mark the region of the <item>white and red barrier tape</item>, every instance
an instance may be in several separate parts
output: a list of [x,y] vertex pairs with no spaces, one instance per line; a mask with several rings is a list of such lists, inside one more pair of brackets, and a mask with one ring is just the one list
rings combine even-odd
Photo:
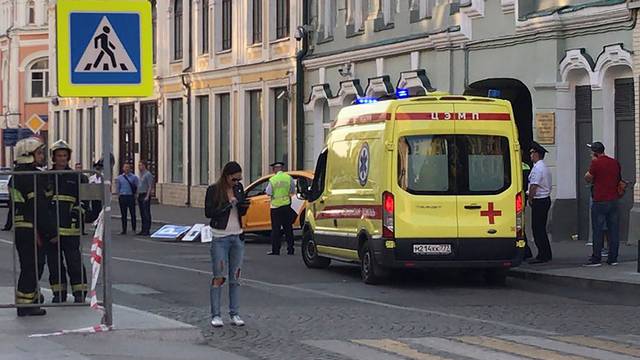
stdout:
[[[89,294],[90,300],[90,307],[98,311],[104,316],[104,308],[98,304],[96,289],[96,287],[99,277],[102,264],[103,246],[104,220],[103,212],[101,212],[95,223],[96,227],[92,242],[91,249],[92,280]],[[113,329],[113,326],[109,326],[102,324],[95,326],[71,330],[61,330],[53,333],[35,334],[29,335],[30,338],[54,336],[83,333],[97,333],[109,331]]]

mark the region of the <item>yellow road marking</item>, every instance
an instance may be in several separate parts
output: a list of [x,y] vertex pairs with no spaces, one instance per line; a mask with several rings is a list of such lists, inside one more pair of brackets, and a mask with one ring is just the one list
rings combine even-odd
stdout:
[[462,336],[455,339],[468,344],[480,346],[500,351],[524,356],[535,359],[546,360],[587,360],[586,358],[578,356],[567,355],[533,346],[520,344],[514,342],[482,336]]
[[558,336],[553,338],[558,340],[575,344],[619,353],[633,356],[640,357],[640,349],[629,344],[599,339],[583,336]]
[[435,355],[426,354],[418,351],[401,342],[389,339],[371,340],[365,339],[363,340],[352,340],[352,342],[397,354],[413,360],[448,360],[448,359]]

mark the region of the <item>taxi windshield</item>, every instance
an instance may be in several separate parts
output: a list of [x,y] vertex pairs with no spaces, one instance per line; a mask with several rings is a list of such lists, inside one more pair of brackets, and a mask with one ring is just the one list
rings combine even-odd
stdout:
[[400,138],[398,149],[398,183],[401,188],[413,194],[422,195],[476,195],[497,194],[507,189],[511,183],[511,175],[509,142],[506,137],[487,135],[414,135]]

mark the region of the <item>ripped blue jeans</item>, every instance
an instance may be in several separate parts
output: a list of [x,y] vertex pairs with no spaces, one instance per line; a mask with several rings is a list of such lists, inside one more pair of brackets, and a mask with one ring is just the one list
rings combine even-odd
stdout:
[[[220,315],[222,287],[227,280],[229,287],[229,316],[238,315],[239,307],[238,301],[240,284],[239,281],[243,259],[244,249],[244,244],[239,235],[232,235],[223,237],[214,237],[211,243],[210,253],[212,261],[213,277],[210,289],[211,313],[212,317]],[[214,285],[214,279],[221,278],[225,281],[218,286]]]

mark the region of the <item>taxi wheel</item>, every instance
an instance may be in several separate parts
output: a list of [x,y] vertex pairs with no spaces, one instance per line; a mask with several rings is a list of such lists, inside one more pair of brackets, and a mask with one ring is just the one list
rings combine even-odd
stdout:
[[367,284],[374,285],[380,284],[384,282],[388,276],[388,272],[379,265],[377,264],[373,255],[373,251],[370,246],[369,242],[365,242],[362,246],[360,254],[361,262],[361,275],[363,282]]
[[490,285],[502,286],[506,285],[507,269],[501,268],[492,268],[490,269],[486,269],[484,275],[485,281]]
[[315,242],[311,233],[311,231],[305,231],[303,235],[301,247],[301,251],[304,263],[309,268],[326,268],[330,265],[331,259],[319,256],[317,250]]

